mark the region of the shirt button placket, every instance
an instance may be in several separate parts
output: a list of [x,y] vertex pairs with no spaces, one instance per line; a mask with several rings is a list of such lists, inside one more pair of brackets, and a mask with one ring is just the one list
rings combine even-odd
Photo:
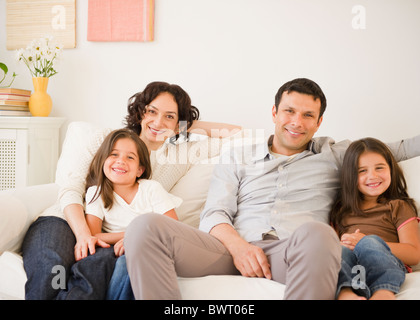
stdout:
[[283,166],[279,166],[278,169],[279,174],[278,179],[278,185],[277,185],[279,192],[279,197],[281,197],[281,190],[285,185],[285,175],[286,173]]

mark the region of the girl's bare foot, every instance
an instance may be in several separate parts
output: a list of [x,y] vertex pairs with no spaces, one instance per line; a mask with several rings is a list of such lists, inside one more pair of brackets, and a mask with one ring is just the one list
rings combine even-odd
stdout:
[[339,300],[366,300],[366,298],[362,296],[357,295],[351,288],[347,288],[348,287],[341,289],[341,290],[337,298]]
[[395,294],[391,291],[383,289],[382,289],[374,292],[374,293],[369,300],[394,300],[396,299]]

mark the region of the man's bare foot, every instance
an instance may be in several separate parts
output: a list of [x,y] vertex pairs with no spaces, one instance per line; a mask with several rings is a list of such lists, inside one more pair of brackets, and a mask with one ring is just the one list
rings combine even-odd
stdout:
[[342,288],[337,298],[337,300],[366,300],[366,298],[362,296],[357,295],[351,288]]
[[383,289],[382,289],[374,292],[374,293],[369,300],[394,300],[396,299],[395,294],[391,291]]

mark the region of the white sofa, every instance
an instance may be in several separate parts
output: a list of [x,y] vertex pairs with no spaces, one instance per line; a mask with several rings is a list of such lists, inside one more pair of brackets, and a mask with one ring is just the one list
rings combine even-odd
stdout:
[[[42,185],[33,186],[17,189],[0,191],[0,299],[24,299],[24,288],[26,277],[20,253],[20,247],[24,236],[30,224],[46,209],[55,204],[59,187],[54,183]],[[183,298],[187,300],[259,300],[282,299],[285,287],[284,285],[266,279],[250,278],[239,276],[209,276],[200,278],[179,278],[179,283]],[[211,176],[212,167],[209,165],[196,169],[191,177],[185,177],[186,181],[180,181],[170,192],[184,198],[188,198],[188,188],[183,187],[189,184],[188,178],[201,181],[200,187],[201,196],[193,199],[188,199],[178,214],[183,222],[197,227],[200,212],[204,203],[209,180]],[[69,154],[77,155],[75,148],[81,149],[87,135],[92,134],[92,127],[85,123],[71,123],[64,144],[58,167],[62,164],[64,156],[68,159]],[[420,205],[420,157],[400,163],[407,177],[410,194]],[[397,298],[403,300],[420,299],[420,267],[415,266],[413,273],[407,274],[406,279]]]

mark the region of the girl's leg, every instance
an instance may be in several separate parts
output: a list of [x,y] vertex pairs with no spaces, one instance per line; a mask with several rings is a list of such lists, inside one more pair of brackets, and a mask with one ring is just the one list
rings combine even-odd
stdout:
[[39,217],[29,228],[22,243],[23,260],[24,268],[27,275],[27,281],[25,285],[25,298],[32,300],[48,300],[55,299],[60,290],[66,286],[66,281],[70,273],[70,268],[75,263],[74,254],[74,248],[76,241],[72,231],[66,221],[60,218],[51,216]]
[[391,291],[383,289],[380,289],[375,291],[369,300],[395,300],[396,298],[395,293]]
[[111,279],[108,288],[106,299],[109,300],[134,300],[134,297],[127,269],[126,260],[126,256],[122,255],[117,259]]
[[379,290],[387,290],[394,293],[398,293],[401,286],[405,279],[405,268],[402,262],[392,254],[388,246],[380,237],[372,235],[364,237],[359,241],[354,250],[359,262],[366,270],[366,282],[370,289],[372,295]]
[[365,281],[363,274],[361,273],[358,265],[356,256],[353,251],[342,245],[342,251],[341,268],[339,274],[337,286],[337,292],[336,297],[340,300],[363,299],[370,294],[369,293]]

